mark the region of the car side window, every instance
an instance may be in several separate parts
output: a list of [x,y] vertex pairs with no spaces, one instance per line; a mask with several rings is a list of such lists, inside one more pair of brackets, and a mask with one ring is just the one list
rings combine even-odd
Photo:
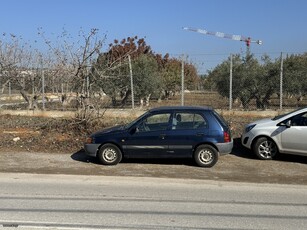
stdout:
[[194,113],[176,113],[173,118],[172,129],[182,130],[183,129],[198,129],[205,128],[207,127],[207,123],[205,119],[200,114]]
[[307,126],[307,113],[301,113],[303,114],[299,114],[289,119],[291,119],[291,125],[294,126]]
[[138,126],[138,130],[139,132],[158,131],[162,131],[167,129],[169,125],[169,121],[171,114],[169,113],[163,113],[159,114],[155,114],[148,117],[141,122]]
[[203,128],[207,128],[207,123],[205,119],[199,114],[195,114],[194,118],[194,122],[193,127],[196,129]]

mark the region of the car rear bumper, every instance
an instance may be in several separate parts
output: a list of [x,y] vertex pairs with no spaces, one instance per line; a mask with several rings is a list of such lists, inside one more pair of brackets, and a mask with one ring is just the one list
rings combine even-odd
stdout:
[[96,157],[98,149],[100,145],[101,144],[85,144],[84,147],[84,149],[87,155],[91,156]]
[[217,143],[216,145],[218,149],[220,155],[225,155],[231,153],[231,152],[233,148],[233,139],[231,142],[223,143]]

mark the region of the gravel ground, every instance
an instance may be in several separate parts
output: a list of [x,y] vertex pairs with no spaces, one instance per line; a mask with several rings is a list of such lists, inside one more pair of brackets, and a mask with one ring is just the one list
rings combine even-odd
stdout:
[[149,177],[170,178],[202,179],[207,180],[244,182],[265,183],[292,184],[307,184],[306,176],[307,172],[307,157],[302,157],[285,156],[273,161],[263,161],[255,159],[251,154],[239,155],[236,150],[231,154],[221,157],[216,165],[212,168],[202,168],[195,166],[192,160],[126,160],[115,166],[104,166],[99,164],[95,158],[88,157],[82,150],[71,153],[21,152],[0,152],[0,163],[1,167],[0,172],[28,173],[45,174],[62,174],[85,175],[122,176]]

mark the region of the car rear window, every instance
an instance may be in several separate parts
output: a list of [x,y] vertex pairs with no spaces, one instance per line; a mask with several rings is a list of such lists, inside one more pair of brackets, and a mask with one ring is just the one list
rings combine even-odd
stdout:
[[221,124],[224,128],[228,128],[228,124],[227,123],[222,116],[217,113],[217,112],[213,110],[213,114],[216,118]]

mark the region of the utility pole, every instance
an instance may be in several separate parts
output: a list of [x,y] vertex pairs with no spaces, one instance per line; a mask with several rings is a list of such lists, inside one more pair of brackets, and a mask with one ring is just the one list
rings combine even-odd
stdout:
[[44,90],[45,86],[45,80],[44,75],[44,71],[42,68],[42,102],[43,110],[45,110],[45,88]]
[[90,96],[90,73],[88,61],[86,61],[86,97],[89,98]]
[[230,58],[230,72],[229,87],[229,110],[232,110],[233,97],[232,96],[232,84],[233,78],[232,80],[233,76],[233,60],[232,60],[233,58],[231,53]]
[[134,94],[133,79],[132,68],[130,55],[128,55],[129,64],[130,74],[131,91],[132,109],[134,109]]
[[86,83],[86,90],[87,92],[86,95],[88,99],[90,95],[90,91],[89,87],[90,89],[89,79],[89,75],[87,72]]
[[280,72],[280,110],[282,110],[283,100],[283,54],[281,51],[281,58],[280,56],[281,61]]
[[10,80],[8,84],[9,92],[9,97],[11,97],[11,82]]
[[42,85],[42,106],[43,108],[41,109],[45,110],[45,82],[44,73],[43,58],[41,54],[40,58],[41,64],[41,69]]
[[181,76],[181,106],[184,106],[184,55],[182,55],[182,61]]

